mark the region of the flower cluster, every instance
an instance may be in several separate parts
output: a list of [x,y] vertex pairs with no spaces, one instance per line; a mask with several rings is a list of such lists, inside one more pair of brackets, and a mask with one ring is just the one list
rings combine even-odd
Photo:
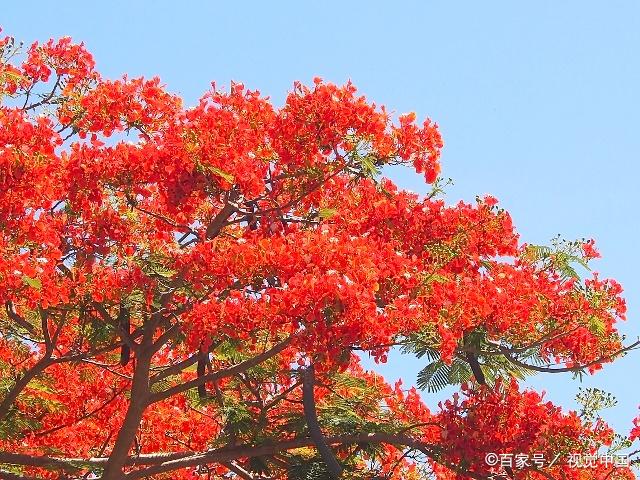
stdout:
[[[238,83],[225,90],[214,87],[189,109],[156,78],[102,80],[87,49],[67,38],[33,45],[24,51],[8,36],[0,42],[0,450],[32,456],[60,456],[65,475],[85,477],[104,468],[104,480],[131,473],[133,478],[228,478],[229,473],[253,479],[246,471],[276,479],[321,475],[326,462],[312,446],[309,433],[318,423],[342,465],[365,478],[421,479],[416,457],[426,455],[428,468],[441,479],[492,474],[483,460],[488,452],[590,452],[611,442],[612,431],[600,421],[591,423],[519,388],[506,366],[531,367],[525,359],[536,355],[547,368],[594,372],[623,349],[617,323],[626,315],[620,285],[594,275],[582,281],[573,268],[599,256],[591,240],[565,250],[539,250],[521,243],[509,214],[491,197],[449,205],[434,195],[423,197],[401,190],[379,174],[385,165],[405,165],[436,183],[442,141],[436,124],[407,113],[394,121],[385,109],[360,96],[351,82],[341,87],[316,78],[310,87],[297,82],[281,107]],[[383,363],[393,345],[417,345],[446,366],[497,357],[503,368],[490,383],[478,376],[437,413],[426,408],[417,390],[388,385],[380,376],[363,370],[354,351],[366,352]],[[26,476],[61,478],[39,460],[11,467]],[[569,479],[587,478],[564,464],[549,471]],[[164,471],[157,454],[175,455],[179,468]],[[208,452],[216,461],[197,463],[188,452]],[[310,401],[307,373],[316,375]],[[87,459],[66,466],[64,458]]]

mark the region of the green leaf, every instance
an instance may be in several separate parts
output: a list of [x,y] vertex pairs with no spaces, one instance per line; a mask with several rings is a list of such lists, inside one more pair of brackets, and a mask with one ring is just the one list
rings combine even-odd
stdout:
[[318,213],[321,219],[329,219],[334,216],[337,212],[337,209],[329,208],[321,208]]
[[155,265],[151,265],[152,272],[159,276],[166,278],[171,278],[176,275],[176,271],[157,264],[153,264]]
[[601,335],[605,333],[605,325],[602,319],[595,316],[591,316],[593,317],[590,317],[588,327],[591,332],[597,334]]
[[221,177],[225,180],[230,183],[234,183],[234,177],[233,175],[218,168],[210,165],[209,169],[214,173]]
[[23,282],[27,285],[38,290],[42,289],[42,284],[39,278],[32,278],[25,275],[25,276],[22,277]]
[[363,156],[359,155],[355,155],[355,159],[360,165],[362,174],[364,177],[373,178],[380,174],[380,170],[376,164],[376,157],[373,155],[367,155]]
[[451,367],[443,362],[442,360],[437,360],[424,367],[418,374],[417,381],[417,385],[420,389],[425,390],[431,393],[436,392],[450,385]]

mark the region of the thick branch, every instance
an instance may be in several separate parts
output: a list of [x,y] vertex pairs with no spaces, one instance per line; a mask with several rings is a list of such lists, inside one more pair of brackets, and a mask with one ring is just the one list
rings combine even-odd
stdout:
[[[44,456],[36,456],[5,452],[0,452],[0,464],[6,464],[22,466],[58,468],[65,471],[77,471],[78,469],[79,463],[84,463],[81,459],[74,459],[56,458]],[[86,464],[90,465],[91,461],[87,461]]]
[[[132,466],[150,466],[132,472],[126,475],[127,480],[134,480],[186,468],[215,463],[231,462],[240,458],[249,458],[273,455],[286,451],[306,447],[312,447],[316,445],[313,439],[305,437],[256,446],[248,445],[242,445],[231,447],[224,447],[200,453],[183,452],[139,455],[125,459],[125,465]],[[455,466],[445,463],[439,458],[439,451],[438,447],[417,440],[406,435],[385,433],[360,434],[325,437],[327,445],[379,444],[383,443],[414,449],[455,471],[462,471]],[[46,466],[55,467],[65,471],[77,471],[78,466],[84,465],[90,468],[103,466],[108,462],[108,458],[72,459],[61,459],[0,452],[0,463],[25,466],[34,466],[39,467]],[[464,470],[464,475],[478,479],[483,479],[488,477]]]
[[481,385],[486,385],[486,380],[483,372],[480,365],[477,357],[474,353],[466,352],[465,357],[470,366],[470,367],[477,382]]
[[[130,313],[128,309],[123,303],[121,303],[117,319],[116,320],[118,327],[123,333],[125,336],[130,337]],[[130,360],[131,350],[130,346],[125,343],[121,347],[120,363],[122,366],[126,366]]]
[[207,227],[206,232],[206,239],[211,239],[216,237],[220,232],[231,215],[236,211],[236,207],[229,203],[226,203],[222,209],[210,222]]
[[[208,358],[208,354],[204,352],[200,352],[197,364],[197,370],[196,368],[198,378],[202,378],[205,374]],[[207,392],[205,383],[201,383],[203,384],[198,385],[198,394],[200,399],[205,399],[207,396]]]
[[[229,462],[239,458],[248,458],[272,455],[285,451],[305,447],[315,446],[314,440],[310,438],[302,438],[257,446],[238,446],[230,448],[223,448],[198,454],[186,454],[181,458],[169,459],[150,467],[135,471],[127,475],[127,480],[134,480],[180,469],[213,463]],[[431,446],[407,436],[382,433],[369,434],[349,435],[330,437],[325,438],[327,445],[346,445],[364,443],[384,443],[407,447],[416,449],[433,458],[437,456]],[[486,478],[469,472],[468,476],[476,478]]]
[[343,469],[336,459],[321,430],[317,415],[314,395],[315,375],[313,364],[302,371],[303,383],[303,403],[304,413],[310,435],[314,442],[331,476],[335,479],[339,479],[342,473]]
[[135,359],[135,368],[131,388],[130,402],[123,423],[118,432],[114,446],[106,463],[102,480],[118,480],[124,478],[122,470],[125,465],[130,447],[134,440],[147,405],[150,388],[149,384],[151,360],[153,353],[148,344],[152,338],[152,333],[146,332],[142,344],[148,348],[140,348]]
[[127,345],[130,349],[135,351],[138,346],[133,339],[129,331],[126,331],[122,329],[118,321],[112,318],[110,314],[102,304],[98,302],[93,302],[92,304],[95,309],[105,322],[117,329],[125,345]]

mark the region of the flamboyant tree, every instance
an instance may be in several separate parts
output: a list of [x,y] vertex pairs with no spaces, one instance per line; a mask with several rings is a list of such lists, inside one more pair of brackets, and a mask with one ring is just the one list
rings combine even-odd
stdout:
[[[187,108],[156,79],[103,79],[95,70],[91,54],[68,38],[24,48],[9,37],[0,40],[0,476],[7,479],[407,479],[435,478],[634,479],[631,469],[602,460],[640,435],[638,422],[629,439],[615,434],[596,414],[608,400],[598,391],[585,392],[583,412],[565,412],[517,383],[528,374],[542,372],[592,373],[629,350],[616,327],[626,312],[620,286],[614,280],[580,279],[577,272],[598,255],[592,241],[554,242],[549,248],[520,243],[509,216],[491,196],[447,207],[440,196],[438,155],[443,144],[435,124],[404,114],[395,123],[384,109],[365,100],[350,83],[341,87],[315,80],[311,87],[297,83],[281,108],[237,83],[224,92],[214,86],[195,107]],[[458,384],[461,392],[432,412],[416,390],[391,385],[358,363],[363,352],[382,362],[394,346],[426,359],[417,384],[428,391]],[[424,175],[433,192],[425,197],[403,191],[379,174],[385,165],[405,165]],[[591,465],[572,465],[570,455],[605,455]],[[493,454],[529,457],[514,465],[493,462]]]

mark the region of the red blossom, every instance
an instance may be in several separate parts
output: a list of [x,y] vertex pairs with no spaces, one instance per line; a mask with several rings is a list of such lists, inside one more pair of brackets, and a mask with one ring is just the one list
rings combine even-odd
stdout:
[[[491,474],[483,462],[486,452],[551,452],[560,449],[588,452],[611,441],[612,431],[601,422],[590,423],[573,412],[565,412],[510,379],[484,382],[477,377],[435,412],[426,407],[417,389],[387,384],[377,373],[363,371],[356,350],[385,363],[393,345],[421,345],[447,366],[483,353],[513,363],[523,351],[557,367],[594,372],[621,352],[622,338],[617,329],[626,312],[620,284],[594,275],[584,280],[565,275],[556,252],[539,259],[520,241],[509,214],[491,197],[450,205],[435,196],[423,197],[401,190],[377,172],[387,164],[406,165],[433,183],[439,175],[442,141],[436,124],[407,113],[394,122],[386,110],[361,96],[350,82],[340,87],[317,78],[310,87],[297,82],[281,107],[238,82],[225,89],[214,87],[189,109],[156,78],[101,79],[86,48],[66,38],[32,46],[6,62],[13,39],[0,39],[0,94],[12,99],[0,106],[0,458],[6,453],[73,458],[109,457],[108,464],[61,460],[50,469],[37,462],[14,465],[21,475],[60,478],[63,463],[71,479],[105,467],[103,479],[121,478],[121,472],[153,478],[226,478],[262,472],[280,480],[296,469],[325,462],[312,442],[307,376],[313,369],[312,407],[338,461],[364,478],[422,479],[417,463],[404,453],[409,446],[430,458],[425,464],[441,479]],[[244,450],[235,457],[159,471],[164,462],[133,465],[148,454],[167,454],[177,461],[211,449],[271,448],[287,446],[270,454]],[[563,465],[549,471],[566,479],[606,478],[611,472],[602,468],[591,477]],[[581,244],[582,262],[599,256],[591,239]],[[541,478],[538,473],[522,471],[522,478]],[[631,438],[640,436],[637,418]]]

